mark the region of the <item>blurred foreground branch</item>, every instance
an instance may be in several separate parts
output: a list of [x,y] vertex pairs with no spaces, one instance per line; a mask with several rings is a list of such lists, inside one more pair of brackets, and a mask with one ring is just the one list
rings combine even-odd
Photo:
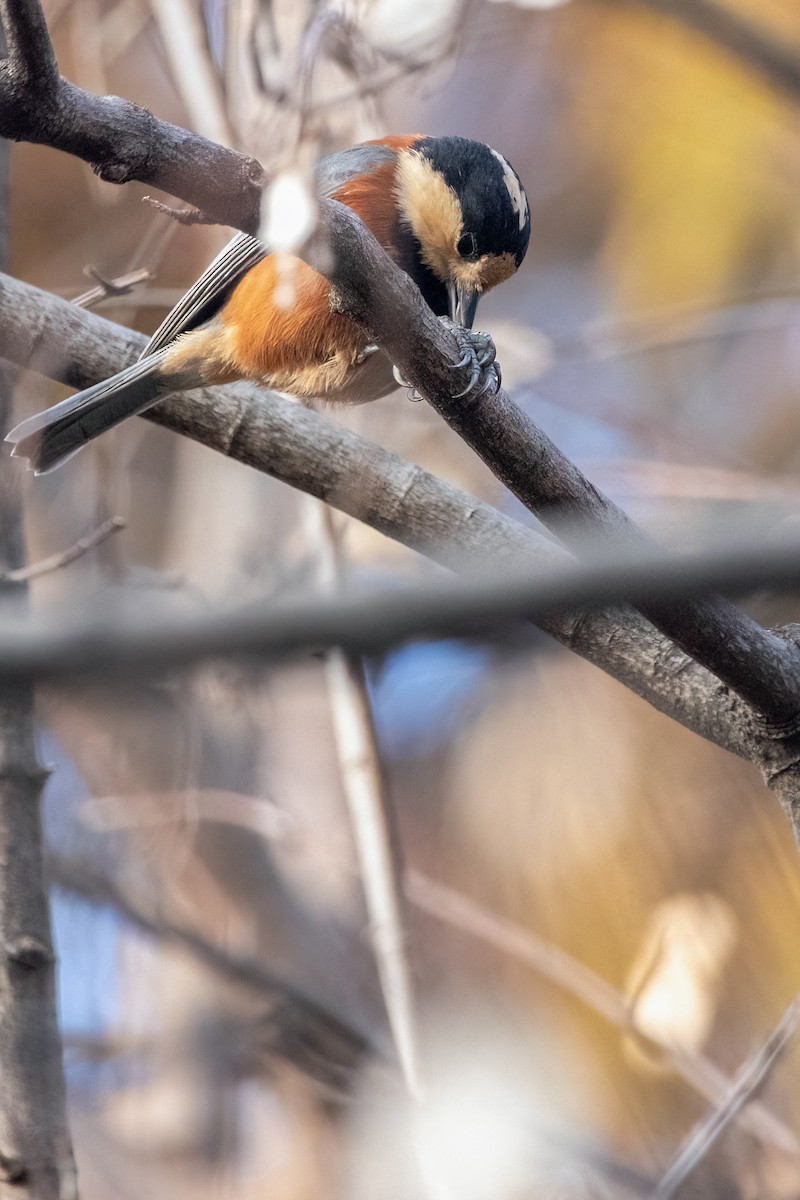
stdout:
[[[644,557],[612,554],[595,564],[581,565],[555,555],[535,573],[518,571],[475,578],[471,570],[465,582],[364,590],[336,595],[327,591],[265,603],[250,602],[187,615],[154,603],[105,609],[101,601],[51,615],[0,615],[0,678],[18,683],[29,678],[55,680],[76,675],[105,677],[121,671],[136,677],[188,666],[207,658],[229,655],[251,657],[274,662],[338,647],[353,655],[381,655],[409,639],[496,636],[512,622],[531,621],[559,637],[559,615],[574,609],[644,601],[654,596],[675,598],[714,591],[800,585],[800,542],[777,542],[772,545],[684,553],[656,552]],[[792,647],[800,642],[800,626],[790,624],[777,631]],[[75,554],[52,556],[59,564]],[[31,570],[51,567],[49,559]]]
[[[452,364],[458,361],[453,336],[434,315],[409,277],[391,261],[355,214],[336,201],[321,202],[321,215],[334,250],[334,263],[324,270],[339,292],[339,308],[363,325],[399,369],[523,504],[580,554],[599,537],[606,548],[624,547],[632,553],[648,554],[654,544],[617,505],[599,491],[502,389],[461,394],[469,380],[469,368],[463,368],[460,379]],[[780,724],[800,718],[800,653],[722,598],[685,599],[678,605],[654,596],[638,606],[658,629],[762,712],[767,720]]]
[[[509,566],[564,566],[575,562],[561,548],[500,512],[303,407],[252,385],[238,385],[168,398],[147,414],[148,418],[309,493],[450,568],[461,571],[507,571]],[[786,805],[791,803],[792,770],[800,757],[800,743],[794,727],[774,728],[707,671],[678,650],[635,611],[627,609],[563,609],[541,618],[541,627],[567,647],[604,669],[653,705],[696,732],[758,765]],[[145,341],[142,336],[30,286],[0,276],[0,355],[44,372],[75,387],[83,387],[109,375],[136,357]],[[95,637],[101,633],[99,618],[94,618]]]
[[[162,401],[146,417],[313,495],[451,569],[474,572],[574,564],[574,560],[557,545],[486,504],[311,411],[251,384],[182,394]],[[753,754],[753,711],[658,633],[646,620],[630,610],[571,610],[548,614],[540,626],[562,643],[609,672],[655,706],[711,740],[748,758]],[[0,354],[75,387],[86,387],[134,360],[144,344],[144,337],[21,282],[0,275]],[[101,634],[100,618],[94,617],[95,637]]]

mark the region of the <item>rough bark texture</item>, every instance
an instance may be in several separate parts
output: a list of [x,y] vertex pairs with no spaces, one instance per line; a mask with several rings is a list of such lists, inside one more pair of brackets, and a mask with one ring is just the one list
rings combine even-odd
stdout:
[[[773,783],[797,830],[800,816],[800,651],[795,643],[768,632],[724,600],[641,606],[651,620],[692,657],[685,657],[632,613],[568,614],[554,620],[551,631],[688,726],[756,761]],[[427,309],[409,278],[396,268],[350,211],[330,202],[323,205],[323,227],[336,251],[325,268],[337,287],[339,305],[374,334],[404,373],[524,503],[582,546],[586,531],[634,547],[647,545],[638,529],[579,473],[504,394],[451,398],[466,385],[466,369],[454,370],[456,342]],[[511,533],[503,518],[448,489],[442,493],[436,480],[356,439],[328,432],[311,413],[281,412],[280,405],[222,401],[216,396],[199,409],[187,397],[160,405],[154,418],[312,493],[445,562],[465,555],[552,554],[528,531]],[[201,205],[213,218],[252,231],[255,208],[241,202],[241,163],[149,115],[131,143],[125,137],[136,118],[117,102],[88,97],[60,79],[37,0],[0,0],[11,51],[0,72],[0,128],[15,137],[44,141],[96,161],[107,151],[108,177],[158,179],[177,196]],[[23,331],[21,310],[11,313],[5,330],[8,355],[80,387],[119,367],[120,359],[109,362],[108,347],[95,345],[96,356],[83,356],[88,347],[76,345],[77,314],[60,314],[58,330],[48,329],[43,307],[29,331]],[[135,155],[143,140],[149,149],[145,160]],[[307,440],[311,430],[319,441],[312,450]]]
[[90,163],[97,176],[108,182],[120,184],[136,180],[180,197],[203,212],[213,223],[230,224],[251,233],[258,229],[262,191],[266,181],[261,164],[250,158],[153,116],[147,109],[116,96],[97,97],[73,85],[60,75],[38,0],[0,0],[0,12],[7,34],[9,55],[0,64],[0,137],[38,143],[68,152]]
[[[414,465],[278,395],[246,384],[166,398],[146,417],[315,496],[454,570],[491,570],[493,566],[560,566],[573,561],[563,549],[488,505],[438,479]],[[686,656],[634,610],[621,608],[587,612],[560,612],[541,622],[543,629],[686,726],[745,758],[753,757],[752,710],[717,679]],[[0,354],[75,387],[86,387],[134,360],[144,342],[143,337],[31,286],[0,275]]]
[[[372,338],[385,348],[402,373],[526,506],[580,554],[600,534],[602,546],[652,550],[652,543],[622,510],[595,488],[503,390],[479,392],[453,399],[469,381],[469,367],[457,372],[449,365],[460,360],[453,337],[434,316],[407,275],[388,259],[379,245],[352,212],[336,202],[324,202],[322,215],[335,252],[332,268],[325,269],[338,289],[339,307],[367,328]],[[800,653],[721,597],[675,603],[651,601],[638,606],[653,624],[773,721],[784,723],[800,715]]]

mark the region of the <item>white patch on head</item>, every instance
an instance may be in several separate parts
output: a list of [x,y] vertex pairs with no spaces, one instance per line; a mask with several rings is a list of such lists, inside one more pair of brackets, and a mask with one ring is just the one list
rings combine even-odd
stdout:
[[528,206],[525,193],[516,174],[508,162],[500,153],[489,147],[491,152],[502,166],[504,181],[509,194],[513,210],[518,217],[520,231],[524,229],[528,214]]

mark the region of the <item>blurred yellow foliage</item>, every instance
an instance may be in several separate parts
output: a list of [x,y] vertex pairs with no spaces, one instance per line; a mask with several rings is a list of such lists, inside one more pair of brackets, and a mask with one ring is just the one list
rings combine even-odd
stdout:
[[797,238],[798,224],[796,198],[800,162],[793,160],[788,173],[775,172],[775,159],[790,148],[796,131],[792,106],[751,71],[685,28],[646,12],[605,10],[597,24],[595,53],[582,64],[579,92],[573,114],[576,138],[602,148],[602,164],[613,200],[600,263],[620,308],[627,312],[731,295],[751,285],[754,254],[782,236],[789,244]]

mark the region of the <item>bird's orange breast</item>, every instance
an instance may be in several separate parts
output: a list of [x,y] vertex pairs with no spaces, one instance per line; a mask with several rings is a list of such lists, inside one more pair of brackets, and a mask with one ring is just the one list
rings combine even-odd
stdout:
[[[306,376],[309,368],[339,357],[344,365],[354,363],[367,341],[362,330],[348,318],[331,310],[329,299],[330,286],[327,280],[297,257],[273,253],[243,276],[221,314],[228,356],[235,369],[247,377],[274,381],[274,385],[292,392],[290,378],[295,371]],[[332,196],[358,214],[384,248],[394,256],[399,230],[399,218],[395,196],[396,159],[345,183]],[[414,143],[414,136],[382,139],[380,143],[398,152]],[[304,384],[301,394],[309,394]]]

